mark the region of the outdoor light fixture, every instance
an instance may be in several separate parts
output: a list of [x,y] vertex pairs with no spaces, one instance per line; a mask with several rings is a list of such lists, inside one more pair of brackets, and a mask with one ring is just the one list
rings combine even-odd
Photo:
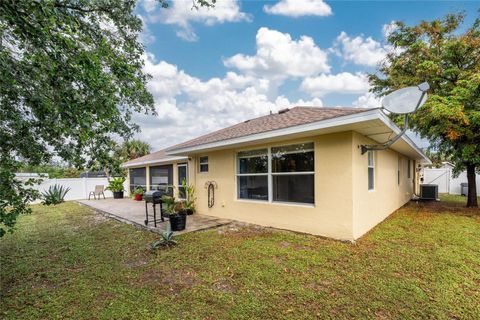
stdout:
[[374,145],[361,145],[361,153],[363,154],[371,150],[384,150],[391,146],[395,142],[405,133],[408,127],[408,115],[414,112],[426,102],[427,98],[427,92],[431,86],[425,81],[417,86],[408,87],[397,90],[387,95],[382,101],[382,108],[394,114],[404,114],[404,126],[402,130],[398,135],[382,144]]

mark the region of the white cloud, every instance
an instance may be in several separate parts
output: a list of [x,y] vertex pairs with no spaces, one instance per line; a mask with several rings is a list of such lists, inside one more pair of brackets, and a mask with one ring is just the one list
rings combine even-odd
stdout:
[[149,13],[154,11],[158,8],[160,4],[158,0],[143,0],[142,3],[141,3],[144,10]]
[[139,38],[140,42],[144,44],[144,45],[153,43],[156,40],[155,37],[149,28],[147,23],[144,17],[140,15],[138,17],[142,20],[143,28],[142,32],[139,34]]
[[391,22],[382,26],[382,33],[385,38],[388,38],[398,27],[395,21],[391,21]]
[[215,7],[211,8],[198,6],[193,8],[193,2],[188,0],[173,0],[168,8],[164,9],[152,4],[152,0],[143,0],[143,6],[148,15],[150,22],[160,22],[166,24],[174,25],[178,26],[177,35],[181,38],[188,41],[196,41],[198,37],[193,29],[191,23],[201,23],[210,26],[230,22],[249,21],[251,16],[241,11],[238,0],[222,0],[216,2]]
[[270,5],[264,5],[264,11],[269,14],[289,16],[291,17],[310,16],[328,16],[332,14],[331,7],[322,0],[281,0],[272,6]]
[[333,75],[322,74],[318,76],[305,78],[302,82],[300,88],[311,95],[317,97],[321,97],[329,93],[350,94],[359,94],[367,92],[369,88],[368,77],[362,73],[357,73],[353,74],[348,72],[344,72]]
[[346,61],[350,61],[358,65],[375,66],[382,60],[385,58],[389,48],[388,46],[384,46],[370,37],[365,37],[362,35],[352,38],[342,31],[336,39],[334,46],[334,49],[338,55],[343,57]]
[[357,100],[353,102],[353,106],[361,108],[377,108],[381,107],[381,99],[376,97],[373,93],[369,92],[366,93],[357,98]]
[[300,99],[294,102],[283,96],[278,96],[275,101],[275,105],[276,105],[281,109],[288,107],[299,106],[308,106],[321,107],[324,105],[323,104],[322,100],[318,98],[314,98],[310,100],[306,100]]
[[330,71],[330,67],[327,62],[327,53],[317,46],[312,38],[307,36],[303,36],[298,40],[293,40],[289,34],[262,27],[257,32],[256,39],[257,53],[252,56],[242,54],[238,54],[224,60],[224,65],[231,68],[235,68],[246,74],[258,77],[264,77],[273,80],[282,80],[291,77],[302,77]]
[[154,56],[150,54],[145,57],[145,71],[153,76],[147,85],[154,97],[157,116],[135,114],[133,120],[143,129],[136,137],[151,142],[155,150],[161,149],[197,136],[259,116],[266,115],[271,111],[276,112],[280,109],[295,105],[309,105],[322,106],[322,101],[317,98],[307,101],[300,99],[296,101],[291,101],[283,96],[270,98],[268,94],[272,85],[269,80],[256,78],[251,76],[229,72],[222,78],[214,78],[204,81],[188,74],[174,65],[163,61],[156,62]]

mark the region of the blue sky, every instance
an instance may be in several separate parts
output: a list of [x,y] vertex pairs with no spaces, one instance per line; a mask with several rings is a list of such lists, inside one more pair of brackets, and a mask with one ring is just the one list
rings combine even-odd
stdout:
[[[138,138],[153,140],[153,149],[160,149],[196,136],[289,106],[298,105],[374,107],[380,102],[369,93],[365,73],[374,72],[377,64],[389,49],[385,36],[393,20],[399,20],[411,25],[441,17],[448,13],[464,11],[468,13],[465,25],[471,25],[480,6],[480,2],[404,1],[337,1],[303,0],[257,1],[217,0],[217,8],[193,10],[191,0],[173,1],[168,9],[163,9],[153,0],[140,0],[137,11],[146,25],[142,37],[147,53],[146,71],[153,76],[149,86],[155,98],[158,116],[139,116],[135,119],[143,129]],[[417,140],[421,146],[426,144]]]

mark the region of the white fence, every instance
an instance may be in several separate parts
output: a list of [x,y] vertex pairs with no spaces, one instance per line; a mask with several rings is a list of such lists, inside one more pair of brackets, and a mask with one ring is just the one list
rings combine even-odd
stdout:
[[[462,172],[458,177],[454,178],[452,174],[452,170],[449,168],[431,168],[425,168],[423,174],[424,181],[422,182],[425,184],[434,184],[438,185],[438,192],[441,193],[457,194],[461,194],[461,183],[468,183],[467,179],[466,172]],[[480,176],[478,173],[476,176],[476,182],[477,190],[480,190]]]
[[[34,187],[41,192],[47,191],[50,186],[57,184],[71,189],[68,192],[65,197],[65,200],[75,200],[88,199],[88,194],[92,191],[94,191],[96,185],[102,185],[106,188],[108,186],[108,182],[107,178],[64,178],[60,179],[44,179],[40,185]],[[113,196],[112,192],[105,190],[105,197],[111,197]]]

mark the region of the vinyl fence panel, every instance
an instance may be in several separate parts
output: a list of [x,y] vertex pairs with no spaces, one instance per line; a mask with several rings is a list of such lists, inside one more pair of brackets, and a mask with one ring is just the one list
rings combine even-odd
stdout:
[[[452,170],[449,168],[425,168],[423,172],[424,181],[422,182],[425,184],[437,184],[439,189],[439,193],[445,193],[461,195],[461,183],[467,183],[467,177],[465,171],[460,173],[458,177],[453,177]],[[477,192],[480,191],[480,174],[476,174],[476,182]]]
[[[106,188],[108,185],[108,178],[65,178],[61,179],[45,179],[38,185],[34,187],[42,193],[48,190],[50,186],[57,184],[71,189],[69,191],[65,196],[65,200],[77,200],[88,199],[88,194],[92,191],[94,191],[96,185],[102,185]],[[113,193],[105,189],[104,193],[106,197],[113,197]]]

